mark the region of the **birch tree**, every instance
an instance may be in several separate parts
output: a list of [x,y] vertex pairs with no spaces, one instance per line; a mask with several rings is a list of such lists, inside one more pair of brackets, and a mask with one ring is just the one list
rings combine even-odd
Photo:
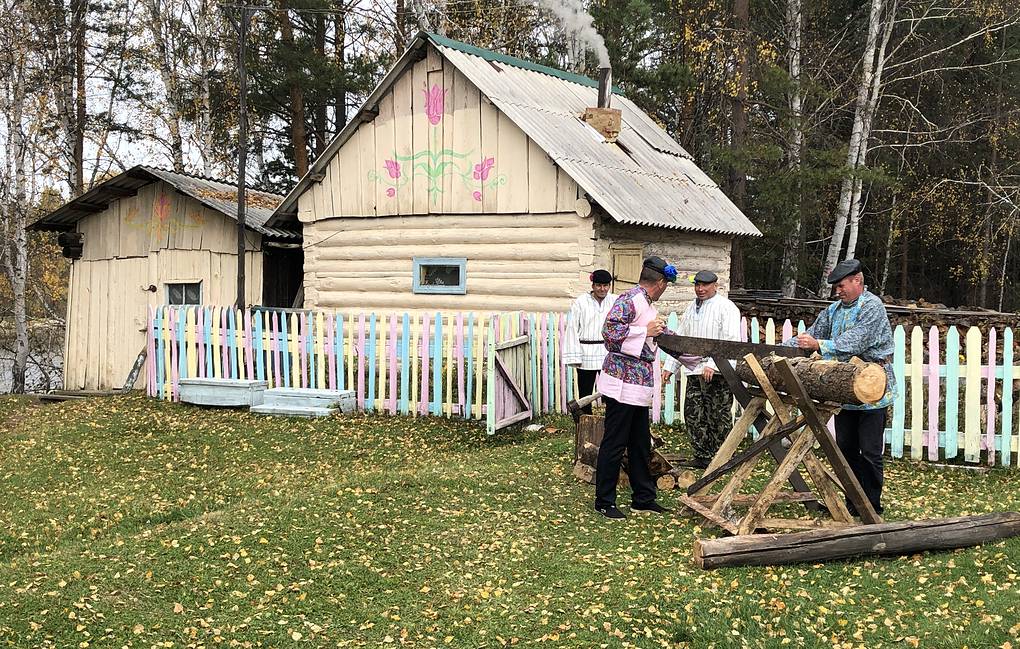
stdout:
[[3,71],[0,87],[0,114],[3,120],[5,138],[2,142],[4,155],[3,182],[0,191],[0,206],[2,210],[3,248],[0,252],[5,275],[10,285],[13,299],[12,307],[15,332],[14,359],[12,370],[12,392],[23,393],[26,388],[26,372],[29,353],[29,340],[27,324],[26,290],[29,267],[27,227],[27,185],[26,162],[29,154],[24,122],[27,100],[27,87],[29,74],[28,25],[11,11],[13,7],[5,1],[1,28],[5,36],[0,44],[0,67]]
[[[823,267],[819,285],[819,294],[825,294],[827,276],[838,261],[843,245],[844,236],[850,216],[852,207],[859,207],[860,181],[858,174],[865,162],[867,153],[867,144],[874,115],[880,99],[881,77],[885,62],[885,50],[895,14],[896,0],[892,1],[891,10],[887,13],[886,0],[871,0],[865,45],[861,65],[861,72],[854,105],[854,116],[847,153],[845,175],[841,184],[834,225]],[[856,243],[856,223],[853,232]]]
[[803,221],[801,213],[801,185],[800,176],[803,144],[804,140],[803,123],[803,98],[801,84],[801,56],[803,21],[801,0],[786,0],[784,26],[787,46],[786,53],[786,61],[790,87],[788,94],[788,103],[790,126],[785,152],[787,169],[795,184],[791,209],[792,224],[785,238],[781,274],[782,292],[785,297],[795,297],[803,232]]

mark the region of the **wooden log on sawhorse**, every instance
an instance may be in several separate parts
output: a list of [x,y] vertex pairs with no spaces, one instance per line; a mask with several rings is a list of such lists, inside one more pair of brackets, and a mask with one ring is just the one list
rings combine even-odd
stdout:
[[788,534],[764,534],[695,540],[693,561],[702,568],[710,569],[722,567],[780,565],[841,559],[862,555],[900,555],[933,550],[945,550],[972,546],[1020,535],[1020,512],[1005,512],[972,516],[863,525],[834,530],[818,530]]
[[[871,507],[845,460],[826,430],[824,421],[839,410],[838,404],[818,404],[809,397],[785,358],[776,360],[775,367],[783,373],[785,395],[781,396],[753,354],[747,354],[743,363],[754,372],[755,383],[762,387],[762,395],[752,397],[703,476],[680,497],[681,502],[713,524],[739,535],[750,534],[761,528],[810,529],[853,526],[853,520],[844,502],[844,494],[859,511],[865,523],[882,522]],[[806,470],[815,488],[815,499],[824,503],[824,510],[832,519],[782,518],[768,515],[769,509],[776,503],[808,501],[811,496],[783,490],[783,486],[802,467]],[[765,485],[754,495],[740,493],[765,449],[777,445],[780,439],[790,436],[792,443]],[[752,423],[764,415],[766,402],[772,406],[773,412],[760,431],[762,437],[743,453],[736,453]],[[814,455],[813,447],[817,441],[833,470],[833,476]],[[721,491],[713,497],[707,491],[718,483],[731,471]],[[734,506],[749,506],[744,515],[737,515]],[[796,418],[791,408],[795,403],[803,414]]]

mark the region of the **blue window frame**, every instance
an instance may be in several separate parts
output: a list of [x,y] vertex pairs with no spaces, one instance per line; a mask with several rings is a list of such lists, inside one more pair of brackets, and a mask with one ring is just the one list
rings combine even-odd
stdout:
[[413,262],[413,293],[430,294],[466,294],[466,258],[442,258],[414,257]]

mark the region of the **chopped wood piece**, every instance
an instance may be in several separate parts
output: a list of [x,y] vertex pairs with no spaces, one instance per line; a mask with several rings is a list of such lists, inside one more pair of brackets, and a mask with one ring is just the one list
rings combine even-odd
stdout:
[[668,491],[677,487],[677,480],[672,474],[665,474],[660,476],[656,480],[656,485],[658,490],[663,491]]

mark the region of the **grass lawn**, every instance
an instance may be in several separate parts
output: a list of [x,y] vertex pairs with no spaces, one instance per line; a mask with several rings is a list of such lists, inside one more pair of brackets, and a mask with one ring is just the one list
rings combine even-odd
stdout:
[[[479,427],[458,421],[362,416],[313,421],[261,418],[242,412],[206,410],[129,396],[41,407],[15,398],[0,399],[0,476],[0,644],[21,647],[364,646],[495,647],[539,644],[576,647],[904,646],[911,647],[1003,647],[1020,646],[1020,539],[948,553],[808,566],[701,571],[690,563],[691,542],[705,531],[688,518],[635,515],[611,524],[591,512],[592,489],[572,479],[568,459],[572,446],[568,432],[486,436]],[[900,460],[887,467],[886,515],[890,520],[1020,509],[1020,472],[939,470]],[[665,432],[678,445],[678,432]]]

